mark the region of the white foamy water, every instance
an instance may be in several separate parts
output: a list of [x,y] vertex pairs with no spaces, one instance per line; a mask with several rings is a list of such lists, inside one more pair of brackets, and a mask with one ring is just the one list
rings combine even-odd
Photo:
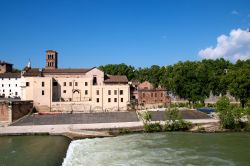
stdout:
[[[226,166],[243,165],[250,162],[247,154],[237,154],[233,155],[234,152],[229,143],[231,137],[225,134],[201,134],[179,133],[156,133],[152,134],[134,134],[110,138],[101,138],[72,141],[68,149],[66,158],[64,159],[63,166],[160,166],[171,165],[180,166],[185,165],[189,166],[200,165],[213,165],[217,166],[224,165]],[[250,135],[247,135],[249,141]],[[241,160],[242,156],[245,160]],[[246,155],[245,158],[241,155]]]

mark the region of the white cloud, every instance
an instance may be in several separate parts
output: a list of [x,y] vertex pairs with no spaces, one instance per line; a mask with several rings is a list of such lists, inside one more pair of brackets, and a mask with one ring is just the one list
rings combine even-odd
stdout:
[[207,48],[200,50],[198,54],[203,58],[207,59],[211,59],[224,58],[231,61],[235,62],[239,59],[243,60],[250,59],[250,32],[247,31],[249,30],[235,29],[230,32],[229,36],[223,35],[219,36],[217,39],[217,44],[215,48],[211,46]]
[[234,10],[231,12],[231,14],[236,15],[240,14],[239,13],[238,11]]

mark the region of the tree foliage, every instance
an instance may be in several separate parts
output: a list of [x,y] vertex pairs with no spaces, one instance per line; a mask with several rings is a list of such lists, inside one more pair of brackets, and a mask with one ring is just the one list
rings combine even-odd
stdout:
[[233,107],[230,103],[229,99],[227,97],[223,96],[217,101],[216,106],[216,111],[218,112],[220,120],[221,126],[226,129],[238,129],[242,128],[241,118],[246,114],[246,110],[242,108]]
[[209,96],[211,92],[215,95],[225,95],[228,91],[236,98],[240,101],[243,108],[245,104],[250,98],[250,60],[242,61],[238,61],[235,65],[226,60],[221,58],[221,59],[212,60],[192,61],[179,62],[173,65],[165,66],[152,65],[151,67],[140,68],[136,68],[130,65],[122,64],[110,64],[98,67],[102,70],[107,74],[118,75],[126,75],[129,80],[137,80],[141,82],[145,81],[149,81],[156,87],[161,86],[167,89],[169,93],[177,95],[193,103],[203,103],[205,99]]

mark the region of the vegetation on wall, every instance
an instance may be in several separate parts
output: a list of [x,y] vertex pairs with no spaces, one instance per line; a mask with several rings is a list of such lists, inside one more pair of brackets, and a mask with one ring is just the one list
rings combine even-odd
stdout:
[[223,96],[217,101],[216,106],[216,110],[219,116],[221,127],[227,129],[240,129],[244,128],[248,125],[249,121],[249,117],[247,121],[247,116],[249,116],[249,107],[241,108],[231,104],[230,103],[229,99],[225,96]]
[[165,113],[166,115],[166,119],[165,123],[156,122],[152,122],[152,114],[151,116],[150,112],[146,111],[139,113],[139,116],[142,121],[143,121],[144,127],[144,131],[147,132],[153,132],[172,131],[185,131],[190,129],[192,125],[191,123],[184,120],[183,119],[180,114],[179,110],[176,108],[172,108],[174,109],[166,109]]

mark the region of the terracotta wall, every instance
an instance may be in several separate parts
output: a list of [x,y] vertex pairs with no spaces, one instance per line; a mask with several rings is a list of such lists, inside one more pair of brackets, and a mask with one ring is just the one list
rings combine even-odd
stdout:
[[4,102],[0,102],[0,122],[8,122],[9,120],[8,104],[9,103]]
[[32,111],[33,107],[33,102],[31,101],[1,101],[0,104],[0,122],[5,123],[10,123],[17,120],[22,117],[26,115],[31,111]]

